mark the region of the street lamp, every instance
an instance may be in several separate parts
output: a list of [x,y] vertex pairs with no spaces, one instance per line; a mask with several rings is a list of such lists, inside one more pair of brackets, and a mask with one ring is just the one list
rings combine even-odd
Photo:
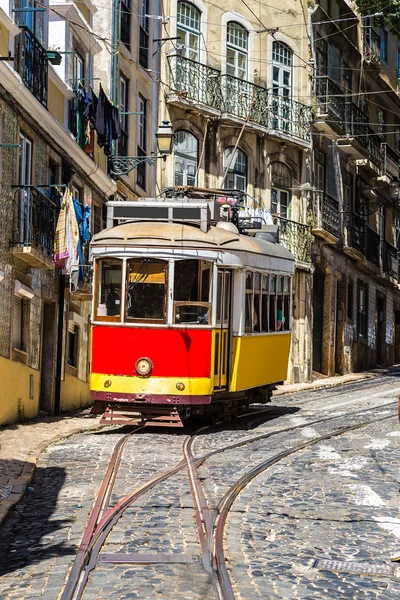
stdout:
[[147,163],[151,165],[155,164],[157,159],[161,158],[165,161],[167,156],[172,153],[174,141],[174,133],[169,121],[163,121],[156,131],[155,136],[157,138],[158,154],[154,154],[147,156],[119,156],[117,155],[109,157],[110,174],[115,175],[126,175],[131,171],[138,167],[140,164]]

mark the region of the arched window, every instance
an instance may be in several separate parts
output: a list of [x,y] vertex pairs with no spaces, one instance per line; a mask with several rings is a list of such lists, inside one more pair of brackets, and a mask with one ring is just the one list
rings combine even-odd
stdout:
[[224,158],[224,171],[228,168],[227,175],[225,179],[225,189],[234,189],[246,192],[247,188],[247,155],[240,149],[237,148],[233,156],[234,147],[229,147],[225,149]]
[[273,45],[272,60],[273,58],[273,83],[272,85],[274,94],[290,98],[292,94],[292,62],[293,54],[289,47],[282,43],[275,41],[274,40]]
[[243,80],[247,79],[248,69],[248,32],[241,24],[234,22],[229,22],[227,26],[227,47],[226,70],[227,74]]
[[181,186],[182,185],[195,185],[195,181],[198,162],[198,139],[188,131],[182,130],[175,133],[174,158],[174,179],[175,185]]
[[271,164],[271,210],[272,214],[287,218],[288,216],[288,210],[290,206],[292,182],[292,171],[285,163],[279,162]]
[[200,51],[201,14],[201,12],[192,4],[185,2],[178,2],[177,13],[177,35],[179,38],[177,41],[178,44],[183,46],[182,55],[194,61],[199,61]]

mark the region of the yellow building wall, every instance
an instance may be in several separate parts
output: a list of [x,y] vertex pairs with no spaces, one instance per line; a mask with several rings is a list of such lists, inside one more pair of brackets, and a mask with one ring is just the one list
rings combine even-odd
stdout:
[[65,373],[65,379],[61,383],[61,389],[60,408],[61,412],[64,412],[85,407],[91,404],[89,388],[88,382],[83,382],[75,376]]
[[[40,381],[40,371],[30,368],[18,362],[0,357],[0,378],[1,382],[0,403],[0,425],[37,416],[39,405]],[[29,397],[30,393],[30,375],[33,375],[33,385],[34,395],[33,399]]]
[[65,99],[62,93],[54,84],[50,79],[48,82],[48,110],[60,123],[64,124],[64,103]]
[[82,1],[78,3],[78,7],[83,17],[90,26],[90,10],[88,6]]
[[4,57],[8,56],[9,50],[9,31],[2,23],[0,26],[0,56]]
[[230,391],[237,391],[285,380],[287,376],[288,362],[291,338],[290,333],[285,334],[277,333],[278,334],[258,335],[254,335],[242,337],[235,337],[233,340],[233,367]]

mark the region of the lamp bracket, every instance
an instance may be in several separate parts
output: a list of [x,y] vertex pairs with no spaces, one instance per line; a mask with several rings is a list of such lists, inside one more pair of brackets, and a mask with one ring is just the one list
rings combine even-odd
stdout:
[[137,168],[140,164],[147,163],[151,165],[156,164],[157,159],[162,158],[165,160],[166,157],[163,153],[158,155],[142,156],[119,156],[117,155],[109,157],[110,174],[119,176],[126,175],[133,170]]

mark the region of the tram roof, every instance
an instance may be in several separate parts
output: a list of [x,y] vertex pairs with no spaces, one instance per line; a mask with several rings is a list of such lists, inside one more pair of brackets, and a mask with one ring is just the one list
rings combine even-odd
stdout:
[[199,228],[186,224],[162,222],[150,222],[141,221],[122,224],[109,229],[102,230],[92,238],[91,245],[95,247],[114,246],[134,247],[141,246],[180,248],[197,246],[209,250],[247,252],[281,258],[294,262],[294,257],[285,247],[265,240],[261,238],[235,233],[219,227],[212,226],[207,232],[203,232]]

